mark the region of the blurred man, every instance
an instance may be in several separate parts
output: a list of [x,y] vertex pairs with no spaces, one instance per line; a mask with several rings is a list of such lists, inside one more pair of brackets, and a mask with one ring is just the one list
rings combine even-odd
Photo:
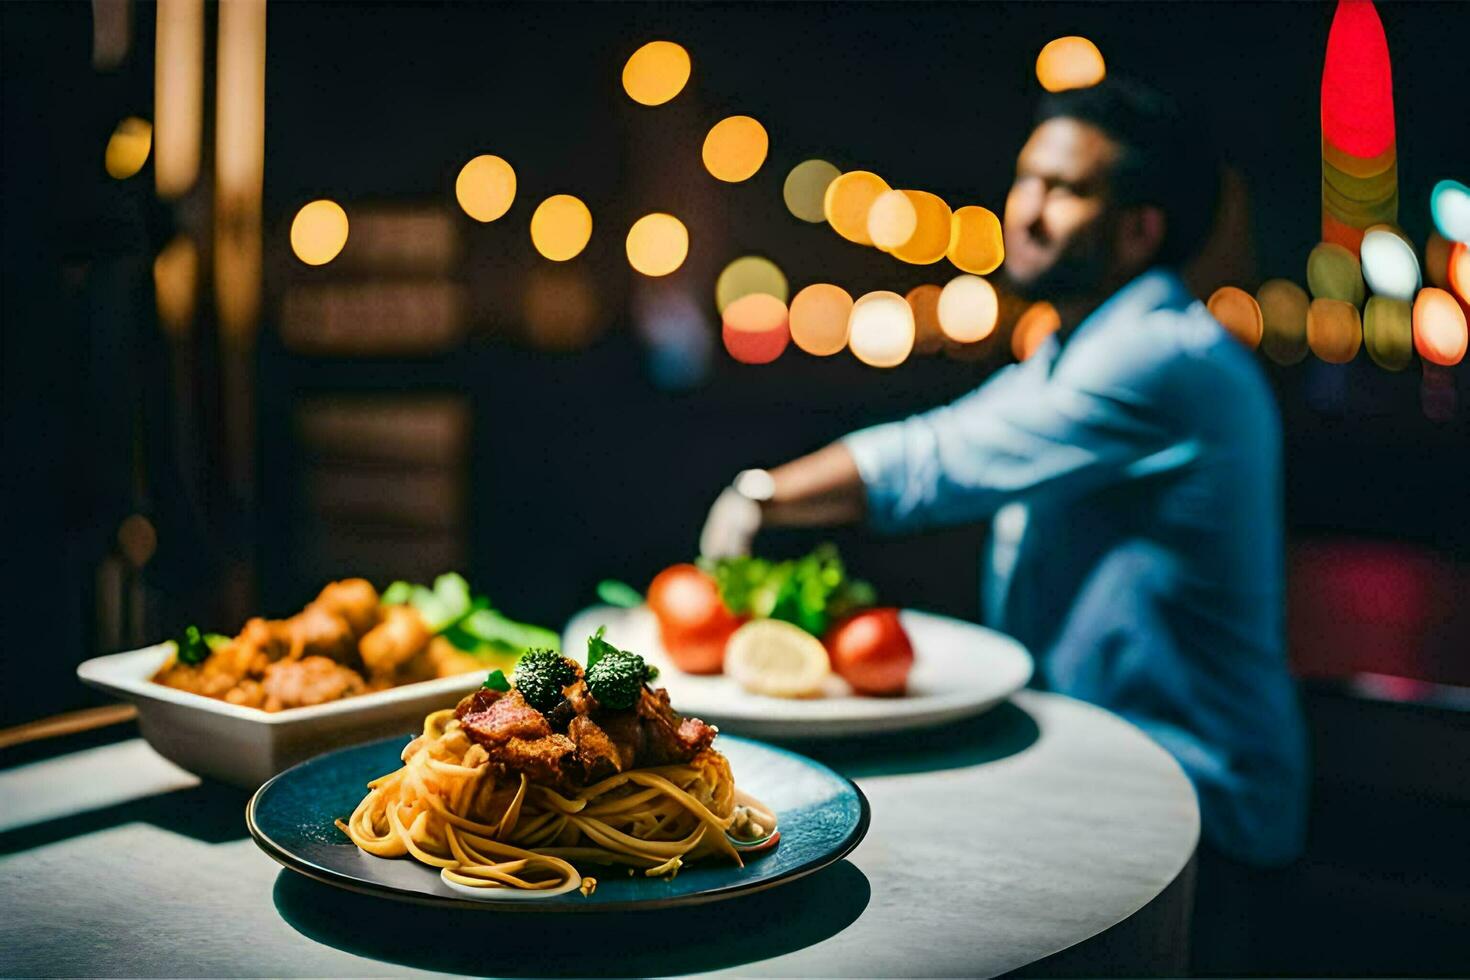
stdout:
[[760,527],[868,522],[879,530],[896,531],[993,518],[982,600],[986,622],[1019,638],[1037,656],[1039,684],[1110,708],[1146,731],[1176,758],[1199,792],[1205,841],[1230,857],[1261,866],[1289,861],[1301,847],[1306,803],[1303,725],[1284,657],[1281,437],[1273,398],[1255,361],[1192,297],[1174,268],[1201,244],[1214,210],[1219,171],[1186,119],[1165,97],[1125,81],[1110,80],[1094,88],[1048,96],[1021,154],[1004,210],[1005,275],[1013,289],[1056,305],[1063,325],[1028,360],[1001,370],[968,396],[927,413],[861,431],[776,469],[743,471],[712,507],[700,543],[707,556],[746,552]]

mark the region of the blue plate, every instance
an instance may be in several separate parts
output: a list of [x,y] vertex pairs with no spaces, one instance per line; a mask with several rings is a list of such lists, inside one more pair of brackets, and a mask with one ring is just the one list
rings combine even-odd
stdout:
[[729,735],[719,735],[715,747],[728,758],[739,787],[775,811],[782,839],[774,850],[748,859],[743,869],[718,862],[682,869],[673,880],[627,877],[624,869],[579,868],[599,881],[590,897],[576,892],[539,900],[470,898],[444,885],[437,871],[409,858],[383,859],[362,853],[332,822],[350,815],[365,793],[368,781],[398,768],[406,737],[396,737],[321,755],[284,772],[262,785],[246,807],[248,830],[264,852],[289,869],[344,889],[412,902],[505,911],[603,911],[669,907],[715,901],[768,888],[807,875],[843,858],[865,837],[870,817],[868,801],[852,782],[823,765],[786,750]]

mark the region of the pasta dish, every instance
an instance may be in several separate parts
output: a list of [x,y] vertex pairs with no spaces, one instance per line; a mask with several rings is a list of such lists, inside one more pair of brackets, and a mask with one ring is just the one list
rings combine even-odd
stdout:
[[666,690],[647,686],[656,673],[637,655],[611,647],[598,634],[589,639],[588,668],[549,650],[527,652],[516,669],[513,686],[499,670],[455,708],[434,712],[402,753],[402,767],[369,783],[369,792],[340,827],[363,852],[385,858],[407,857],[440,870],[441,879],[456,889],[512,891],[527,897],[592,891],[597,881],[580,873],[579,865],[613,866],[630,875],[672,876],[688,863],[708,859],[743,863],[743,857],[775,846],[779,838],[772,812],[737,790],[726,758],[712,747],[716,729],[695,718],[682,718],[672,710]]

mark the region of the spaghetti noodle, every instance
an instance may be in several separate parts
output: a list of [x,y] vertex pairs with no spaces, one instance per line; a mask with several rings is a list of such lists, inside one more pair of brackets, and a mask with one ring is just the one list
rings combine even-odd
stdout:
[[452,709],[430,713],[420,734],[402,752],[403,767],[375,780],[349,819],[336,824],[364,852],[386,858],[407,856],[438,869],[445,883],[462,888],[519,890],[546,897],[595,888],[595,879],[582,877],[573,861],[625,867],[651,876],[673,876],[684,863],[721,855],[743,865],[739,837],[774,839],[775,818],[764,806],[737,791],[726,758],[706,746],[685,763],[629,769],[567,793],[496,766],[485,746],[473,740]]

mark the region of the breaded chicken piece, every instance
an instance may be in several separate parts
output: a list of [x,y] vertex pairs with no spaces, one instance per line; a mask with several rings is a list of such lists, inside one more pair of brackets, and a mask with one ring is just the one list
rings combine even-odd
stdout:
[[331,583],[324,587],[311,605],[322,607],[344,619],[348,624],[355,638],[361,638],[378,625],[382,617],[379,602],[379,594],[371,583],[362,578],[351,578]]
[[388,678],[427,648],[432,637],[432,633],[417,610],[407,605],[395,605],[384,609],[382,621],[362,636],[358,643],[359,653],[369,675],[375,678]]
[[319,704],[364,693],[368,688],[361,675],[355,671],[325,657],[310,656],[297,660],[282,660],[270,665],[266,670],[261,686],[264,693],[263,708],[268,711],[278,711],[288,708]]

